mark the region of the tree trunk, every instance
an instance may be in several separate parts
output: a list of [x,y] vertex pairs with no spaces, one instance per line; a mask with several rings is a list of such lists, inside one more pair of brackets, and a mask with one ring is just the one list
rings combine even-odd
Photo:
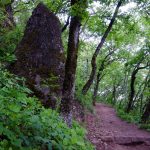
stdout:
[[86,94],[90,87],[93,82],[96,72],[97,67],[96,64],[96,59],[106,39],[111,30],[113,25],[118,13],[118,11],[122,3],[122,0],[120,0],[117,5],[115,11],[111,20],[108,27],[107,28],[103,36],[102,37],[102,38],[93,55],[91,62],[92,69],[89,79],[84,86],[82,90],[82,93],[85,94]]
[[110,51],[105,57],[101,63],[100,67],[99,68],[97,76],[95,85],[94,89],[93,98],[93,106],[95,106],[97,94],[99,88],[99,84],[104,75],[104,73],[102,76],[102,73],[107,65],[111,64],[113,61],[108,60],[110,59],[109,55],[110,57],[112,53],[113,54],[114,51]]
[[132,110],[133,106],[133,103],[135,102],[133,102],[135,94],[135,90],[134,86],[136,78],[136,75],[140,69],[144,69],[148,66],[147,65],[143,67],[139,67],[141,62],[140,61],[134,69],[131,76],[130,91],[129,97],[129,101],[127,106],[126,111],[128,113]]
[[112,93],[113,97],[112,100],[113,98],[112,104],[115,105],[116,103],[116,86],[114,84],[113,88],[113,92]]
[[101,80],[103,76],[101,76],[102,73],[105,67],[105,60],[106,60],[108,55],[107,55],[102,62],[99,69],[97,76],[95,85],[94,89],[93,98],[93,106],[95,106],[96,102],[97,92],[98,92],[100,80]]
[[[72,102],[74,98],[75,76],[77,64],[78,49],[79,39],[79,33],[81,24],[80,19],[80,18],[76,16],[72,16],[71,19],[69,31],[68,48],[67,53],[67,57],[65,67],[65,77],[63,85],[62,97],[61,106],[61,114],[68,126],[71,127],[72,125]],[[71,2],[71,6],[78,2],[78,0],[72,0]]]
[[97,93],[99,88],[100,77],[100,73],[98,73],[95,85],[94,89],[93,98],[93,106],[97,105],[96,104]]
[[147,98],[148,104],[147,102],[146,108],[141,118],[142,122],[142,123],[146,123],[149,119],[150,115],[150,98]]
[[[146,99],[147,103],[147,104],[144,112],[141,118],[142,122],[145,123],[149,120],[150,122],[149,117],[150,119],[150,97],[147,97],[147,101]],[[149,92],[150,86],[150,78],[148,79],[149,76],[147,76],[146,81],[146,82],[143,92],[144,92],[146,88],[146,86]],[[144,97],[140,98],[142,99]],[[149,75],[149,73],[147,74]],[[143,94],[142,95],[143,97]],[[142,101],[143,100],[141,100],[141,101]],[[142,105],[141,106],[142,108]]]
[[150,88],[150,78],[149,77],[150,73],[150,69],[148,73],[148,74],[144,82],[146,82],[143,84],[145,84],[140,96],[140,114],[142,114],[143,108],[143,102],[144,92],[147,87]]
[[126,110],[127,114],[128,113],[132,110],[133,105],[133,101],[135,93],[135,88],[134,87],[137,71],[138,73],[138,68],[137,68],[133,70],[131,77],[130,89],[129,100]]

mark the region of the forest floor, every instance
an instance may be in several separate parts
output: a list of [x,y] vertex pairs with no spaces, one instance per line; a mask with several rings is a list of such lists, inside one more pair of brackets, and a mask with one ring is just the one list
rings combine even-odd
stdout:
[[107,105],[98,103],[100,104],[96,104],[95,109],[95,114],[91,114],[89,113],[87,114],[85,119],[87,127],[88,133],[87,138],[96,146],[96,150],[150,150],[150,132],[140,129],[134,124],[128,123],[122,120],[118,117],[117,116],[115,110],[111,107]]

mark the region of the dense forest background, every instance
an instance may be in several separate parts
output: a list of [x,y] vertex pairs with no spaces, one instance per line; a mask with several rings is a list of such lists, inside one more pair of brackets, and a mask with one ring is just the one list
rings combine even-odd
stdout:
[[[8,71],[9,65],[16,60],[15,51],[16,47],[22,38],[27,22],[35,7],[39,4],[40,0],[0,0],[0,147],[11,150],[20,149],[66,149],[70,150],[75,149],[93,149],[93,147],[85,138],[86,131],[76,122],[72,120],[72,113],[73,101],[77,101],[88,110],[93,111],[93,107],[98,102],[107,103],[115,107],[119,116],[127,121],[137,123],[141,127],[150,130],[150,61],[150,22],[149,13],[150,2],[147,0],[107,0],[96,1],[88,0],[45,0],[41,1],[61,20],[62,33],[62,37],[66,60],[65,75],[63,86],[63,92],[62,99],[57,105],[54,110],[48,109],[43,107],[38,99],[34,96],[31,97],[32,91],[25,85],[25,79],[12,74]],[[59,112],[63,118],[61,119]]]

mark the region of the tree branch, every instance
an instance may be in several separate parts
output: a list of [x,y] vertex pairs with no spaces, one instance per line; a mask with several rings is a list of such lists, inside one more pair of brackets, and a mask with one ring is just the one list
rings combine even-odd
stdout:
[[70,18],[70,16],[68,16],[66,23],[63,27],[61,31],[62,32],[64,32],[69,24]]

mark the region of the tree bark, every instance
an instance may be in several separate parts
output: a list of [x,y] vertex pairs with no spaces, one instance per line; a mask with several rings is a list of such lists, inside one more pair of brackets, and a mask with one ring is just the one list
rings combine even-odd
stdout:
[[122,3],[122,0],[120,0],[117,5],[115,11],[111,20],[108,27],[107,28],[103,36],[102,37],[102,38],[93,55],[91,62],[92,69],[89,79],[84,86],[82,90],[82,94],[83,94],[85,95],[89,89],[91,85],[93,82],[96,72],[97,67],[96,64],[96,60],[99,53],[107,37],[111,30],[113,25],[118,13],[118,11]]
[[[68,47],[67,52],[67,57],[65,67],[65,76],[63,86],[62,96],[61,107],[60,112],[61,110],[61,114],[68,126],[71,127],[72,125],[72,102],[74,98],[74,90],[75,84],[74,86],[75,80],[75,76],[77,64],[78,51],[79,39],[79,33],[81,24],[81,20],[80,18],[76,16],[72,16],[71,19],[69,31]],[[71,0],[71,6],[72,6],[78,2],[78,0]]]

